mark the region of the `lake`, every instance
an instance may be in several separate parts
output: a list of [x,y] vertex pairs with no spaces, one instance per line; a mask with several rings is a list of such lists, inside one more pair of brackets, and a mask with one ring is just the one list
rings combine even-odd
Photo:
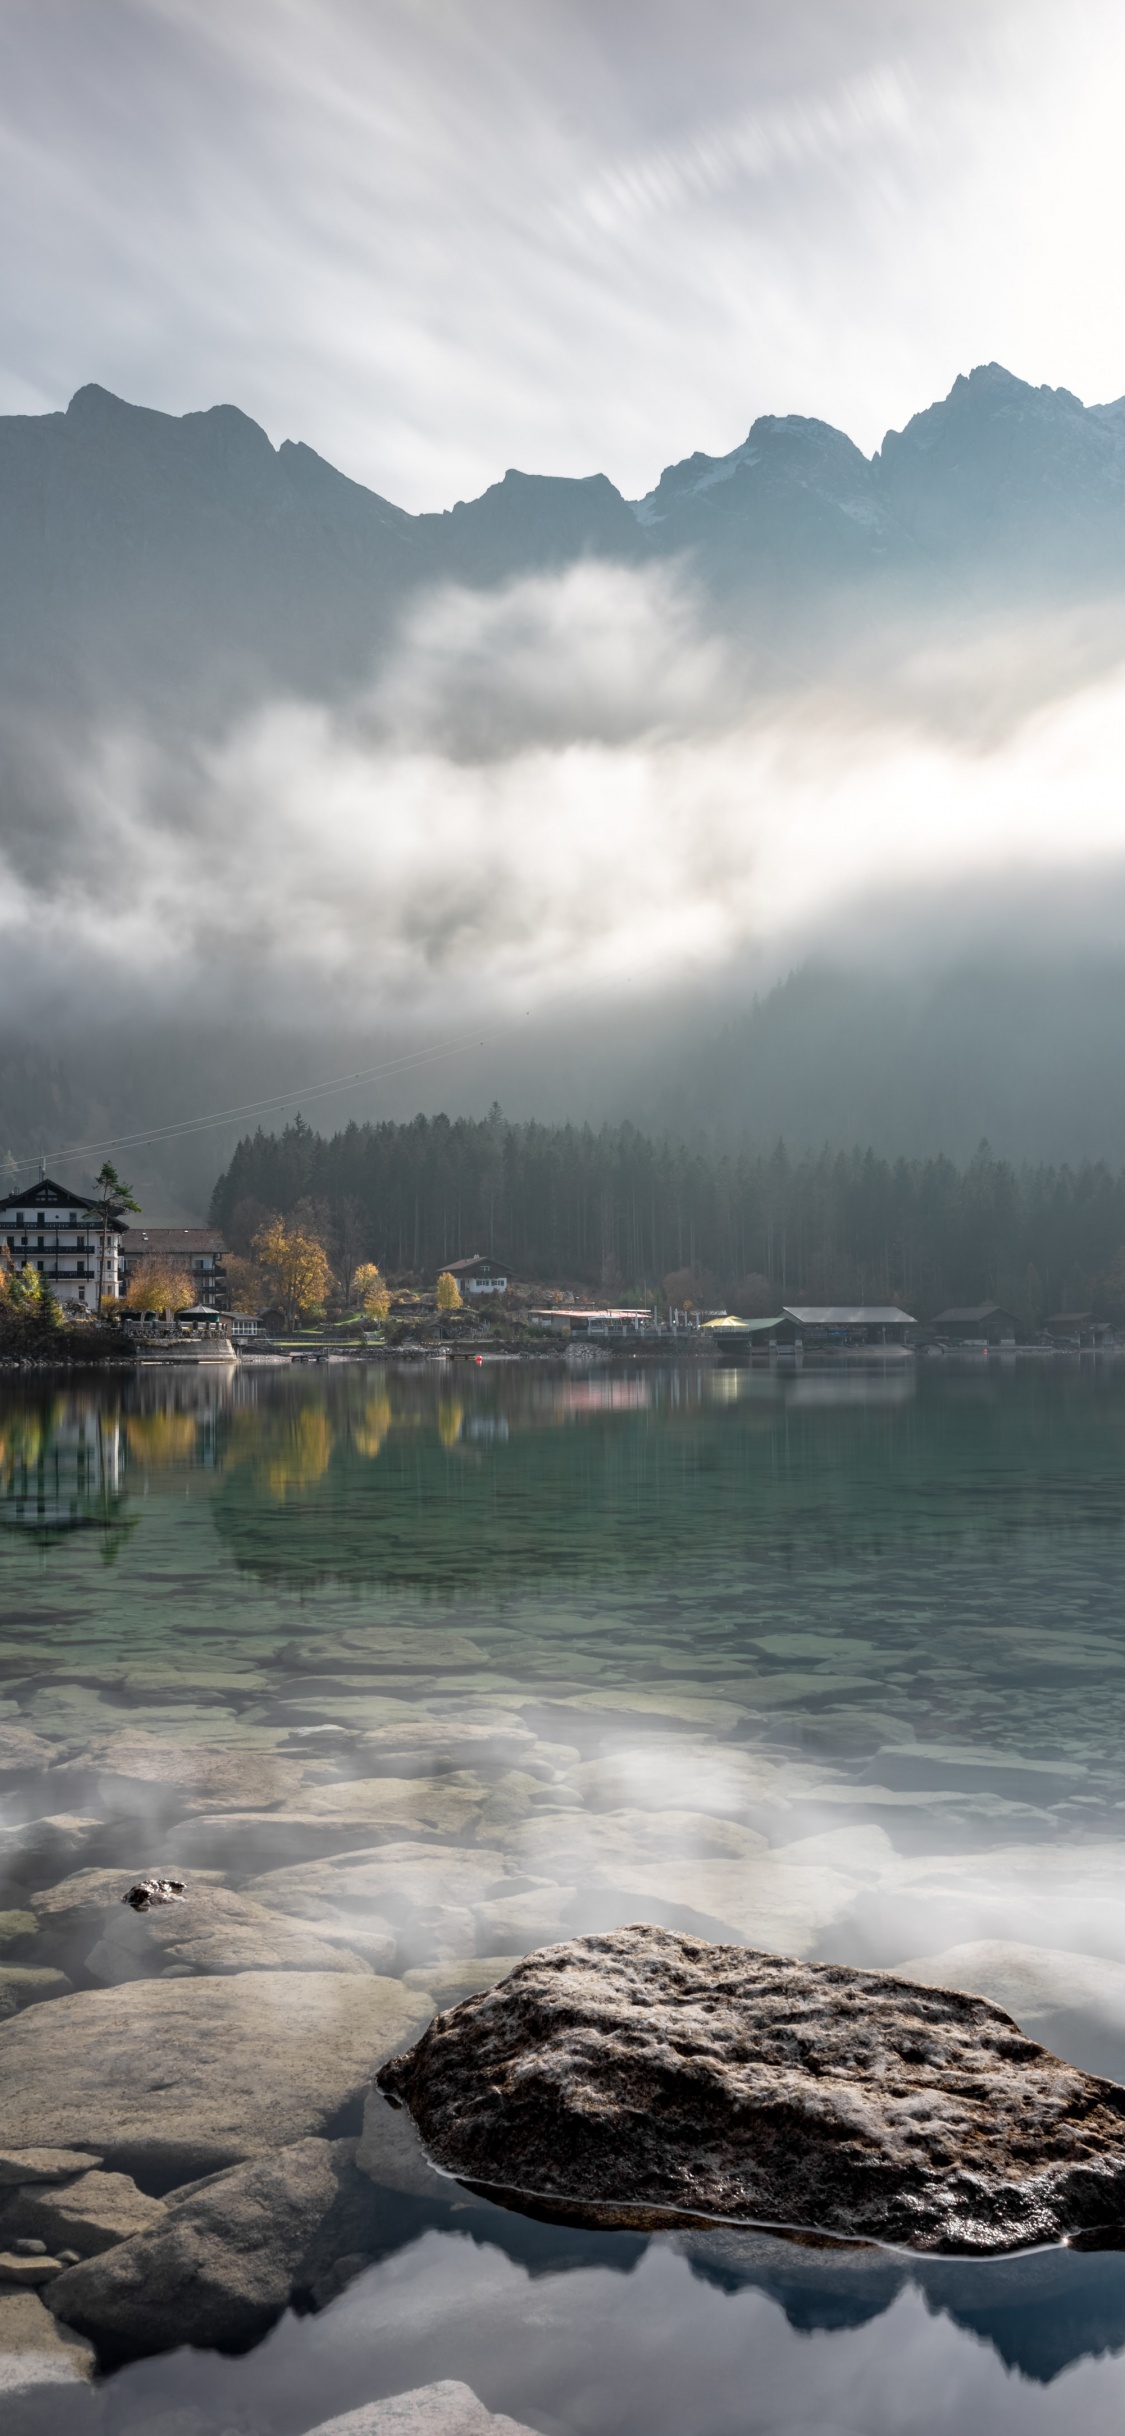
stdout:
[[[440,2005],[488,1981],[537,1944],[638,1919],[808,1957],[898,1968],[997,1997],[1031,2033],[1080,2066],[1125,2079],[1125,1363],[993,1362],[875,1370],[523,1366],[148,1371],[104,1380],[0,1382],[2,1963],[64,1969],[73,1987],[113,1984],[136,1965],[44,1891],[93,1866],[242,1889]],[[388,2195],[377,2256],[317,2312],[287,2315],[243,2357],[183,2350],[121,2368],[90,2392],[41,2388],[12,2408],[12,2436],[294,2436],[371,2398],[449,2376],[545,2436],[940,2436],[1117,2429],[1125,2411],[1125,2252],[1053,2250],[992,2262],[935,2260],[706,2228],[644,2237],[555,2227],[467,2197],[442,2206]]]

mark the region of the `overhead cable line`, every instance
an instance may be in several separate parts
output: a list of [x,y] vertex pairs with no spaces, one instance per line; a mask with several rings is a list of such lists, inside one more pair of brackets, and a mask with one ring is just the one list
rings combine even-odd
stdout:
[[222,1124],[270,1112],[296,1102],[305,1102],[421,1064],[438,1057],[480,1046],[512,1029],[507,1023],[479,1035],[448,1040],[365,1069],[287,1090],[257,1101],[198,1116],[174,1125],[149,1127],[130,1133],[54,1150],[43,1155],[45,1161],[54,1164],[97,1153],[184,1138]]

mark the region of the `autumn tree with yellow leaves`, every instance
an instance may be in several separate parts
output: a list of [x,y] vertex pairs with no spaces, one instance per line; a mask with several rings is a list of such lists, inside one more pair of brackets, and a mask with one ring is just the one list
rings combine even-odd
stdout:
[[138,1262],[130,1277],[128,1288],[123,1300],[124,1308],[133,1312],[179,1310],[189,1307],[194,1299],[191,1277],[183,1265],[154,1254]]
[[437,1280],[435,1300],[438,1313],[448,1314],[462,1307],[462,1297],[456,1281],[449,1271],[443,1271]]
[[328,1259],[322,1245],[311,1235],[298,1229],[290,1229],[281,1217],[269,1221],[254,1238],[252,1248],[270,1290],[283,1309],[287,1326],[293,1326],[299,1316],[323,1306],[332,1280]]
[[355,1269],[352,1281],[352,1301],[366,1317],[379,1321],[386,1320],[390,1307],[390,1295],[378,1266],[371,1263],[362,1263]]
[[261,1308],[267,1297],[266,1281],[257,1263],[239,1254],[227,1253],[224,1262],[228,1303],[232,1311],[253,1315]]

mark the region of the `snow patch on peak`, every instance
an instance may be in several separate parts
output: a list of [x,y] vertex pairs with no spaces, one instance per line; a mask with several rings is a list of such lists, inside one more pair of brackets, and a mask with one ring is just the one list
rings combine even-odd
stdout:
[[678,501],[699,495],[731,479],[742,466],[756,463],[760,454],[751,436],[732,451],[717,459],[698,451],[675,467],[666,468],[657,487],[639,501],[629,503],[639,523],[647,527],[664,521],[663,503],[672,495]]

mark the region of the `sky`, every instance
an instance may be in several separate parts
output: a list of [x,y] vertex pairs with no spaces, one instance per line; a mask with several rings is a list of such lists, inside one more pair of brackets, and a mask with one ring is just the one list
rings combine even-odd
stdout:
[[413,510],[474,495],[508,466],[573,475],[601,469],[633,497],[679,456],[730,449],[760,411],[816,413],[843,426],[866,451],[975,362],[996,358],[1029,379],[1067,385],[1089,402],[1125,393],[1120,297],[1125,259],[1125,157],[1118,134],[1125,77],[1125,19],[1099,0],[707,0],[151,0],[6,0],[0,16],[0,207],[8,237],[0,264],[0,413],[57,409],[86,380],[175,413],[227,399]]
[[[227,400],[414,511],[476,495],[506,469],[609,477],[634,498],[687,453],[732,449],[760,412],[816,414],[845,428],[866,452],[980,361],[1100,402],[1125,395],[1125,16],[1103,0],[515,0],[3,0],[0,35],[0,415],[50,413],[87,382],[177,415]],[[485,594],[447,589],[413,601],[385,658],[347,702],[266,701],[195,739],[108,717],[69,756],[53,733],[31,737],[46,775],[23,810],[0,801],[0,1019],[17,1031],[28,1007],[50,1003],[64,1037],[106,1017],[298,1032],[331,1068],[331,1028],[380,1047],[465,1025],[588,1022],[591,1006],[760,989],[825,950],[902,966],[1008,938],[1017,902],[1022,938],[1118,955],[1125,944],[1125,627],[1119,605],[1062,604],[917,642],[781,703],[749,693],[734,631],[722,631],[681,567],[580,569]]]

